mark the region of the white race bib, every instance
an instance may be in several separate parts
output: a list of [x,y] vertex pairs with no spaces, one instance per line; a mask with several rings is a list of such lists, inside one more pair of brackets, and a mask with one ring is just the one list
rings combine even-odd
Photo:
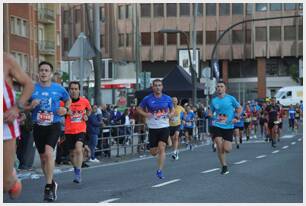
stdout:
[[41,112],[41,111],[37,113],[37,123],[40,125],[45,125],[43,126],[51,125],[53,122],[54,116],[52,112]]

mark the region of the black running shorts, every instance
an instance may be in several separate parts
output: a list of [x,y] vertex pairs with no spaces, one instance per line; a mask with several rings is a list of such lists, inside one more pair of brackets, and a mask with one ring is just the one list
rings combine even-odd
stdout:
[[61,134],[61,124],[59,123],[54,123],[54,124],[47,126],[43,126],[36,124],[33,125],[33,135],[35,144],[39,154],[43,154],[45,151],[45,145],[49,145],[50,146],[54,149]]
[[184,132],[186,133],[187,131],[190,137],[191,136],[193,135],[193,128],[184,128]]
[[179,132],[180,130],[180,125],[176,126],[171,126],[169,127],[170,131],[170,136],[172,136],[176,133],[174,132]]
[[85,133],[79,133],[77,134],[65,134],[65,138],[64,145],[67,150],[71,150],[75,149],[75,145],[77,141],[82,142],[84,146],[85,137]]
[[222,137],[224,140],[232,142],[233,138],[233,129],[224,129],[217,127],[213,126],[212,129],[213,127],[212,131],[212,133],[213,131],[212,136],[213,141],[215,137]]
[[151,148],[158,147],[158,142],[161,141],[165,142],[167,144],[170,133],[169,127],[165,127],[167,128],[151,129],[149,129],[149,147]]

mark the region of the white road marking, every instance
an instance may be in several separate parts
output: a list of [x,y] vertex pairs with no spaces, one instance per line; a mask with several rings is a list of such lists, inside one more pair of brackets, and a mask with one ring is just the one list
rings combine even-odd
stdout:
[[279,151],[280,150],[276,150],[271,153],[275,154],[273,153],[278,153]]
[[293,145],[297,143],[295,142],[290,143]]
[[266,155],[261,155],[259,156],[255,157],[258,159],[266,157]]
[[294,137],[296,135],[285,135],[280,138],[284,139],[289,139]]
[[288,148],[287,144],[286,146],[283,146],[282,149],[287,149]]
[[101,203],[108,203],[113,202],[120,199],[121,198],[114,198],[110,199],[100,202]]
[[303,139],[299,138],[298,141],[301,141]]
[[152,186],[153,187],[159,187],[163,186],[176,182],[180,181],[182,179],[175,179],[173,180],[159,184]]
[[243,161],[236,162],[233,164],[240,165],[238,164],[242,164],[248,161],[246,160],[241,160]]
[[207,173],[215,171],[220,170],[219,168],[213,168],[215,169],[205,170],[207,171],[203,171],[200,173]]

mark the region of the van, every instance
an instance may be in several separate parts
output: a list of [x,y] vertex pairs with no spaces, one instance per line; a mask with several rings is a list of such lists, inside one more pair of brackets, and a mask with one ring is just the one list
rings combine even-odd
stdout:
[[294,105],[298,103],[300,103],[301,100],[303,100],[303,86],[287,86],[289,87],[284,87],[278,90],[278,91],[275,96],[277,101],[282,105],[286,107],[289,106],[290,106],[290,104]]

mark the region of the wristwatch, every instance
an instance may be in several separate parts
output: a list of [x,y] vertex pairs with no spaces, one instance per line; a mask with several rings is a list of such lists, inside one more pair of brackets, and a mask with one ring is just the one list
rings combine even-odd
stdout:
[[23,104],[18,101],[16,102],[17,108],[18,108],[20,112],[24,112],[25,109],[24,104]]

